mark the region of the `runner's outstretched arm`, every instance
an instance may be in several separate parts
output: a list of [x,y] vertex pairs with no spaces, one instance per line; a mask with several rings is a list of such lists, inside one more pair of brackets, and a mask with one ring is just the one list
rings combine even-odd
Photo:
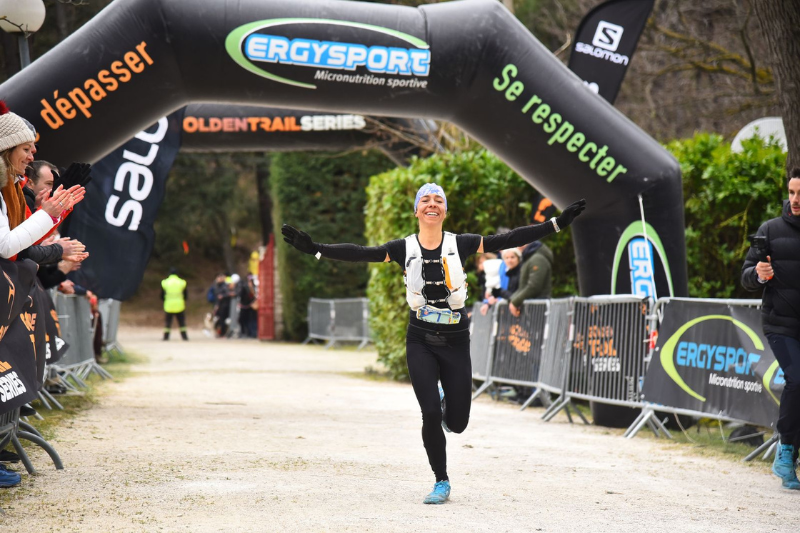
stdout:
[[519,227],[507,233],[483,237],[478,253],[491,252],[526,245],[567,227],[585,209],[586,199],[581,199],[564,209],[560,216],[543,223]]
[[325,244],[313,242],[308,234],[289,225],[283,224],[281,231],[286,242],[301,251],[308,254],[335,260],[350,262],[387,262],[390,260],[386,246],[368,247],[348,243],[336,244]]

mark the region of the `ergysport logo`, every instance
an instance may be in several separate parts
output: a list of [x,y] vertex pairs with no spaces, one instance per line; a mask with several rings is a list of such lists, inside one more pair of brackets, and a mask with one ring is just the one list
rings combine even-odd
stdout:
[[[611,294],[626,293],[634,294],[641,297],[657,297],[655,281],[656,269],[658,265],[663,270],[667,283],[667,291],[670,297],[674,295],[671,273],[665,249],[662,242],[655,229],[648,222],[644,225],[640,220],[632,223],[623,231],[617,244],[614,257],[611,280]],[[622,259],[626,250],[628,251],[628,265],[630,269],[630,289],[617,289],[617,285]]]
[[[713,320],[728,321],[743,331],[752,342],[754,350],[763,352],[765,348],[761,339],[749,326],[727,315],[706,315],[691,320],[681,326],[664,344],[661,350],[660,361],[664,370],[675,383],[689,395],[703,402],[707,399],[695,391],[686,383],[680,373],[678,368],[708,370],[708,381],[709,385],[760,393],[764,388],[760,381],[747,379],[755,376],[755,369],[762,356],[740,346],[719,345],[682,339],[689,329],[702,322]],[[716,373],[725,372],[725,377]]]
[[[427,77],[430,72],[431,54],[429,45],[417,37],[391,29],[362,23],[324,19],[298,18],[260,20],[232,30],[226,39],[226,50],[237,63],[248,71],[276,82],[315,90],[316,85],[280,76],[259,66],[263,64],[290,65],[317,69],[312,79],[316,80],[397,87],[427,88],[427,80],[418,80],[419,77]],[[269,27],[274,31],[281,27],[290,25],[322,25],[351,27],[394,38],[413,47],[373,45],[360,43],[320,40],[303,37],[293,38],[261,32]],[[407,79],[376,76],[382,74],[388,74],[407,77]],[[348,74],[359,69],[366,70],[364,74]],[[346,71],[340,73],[330,71]]]

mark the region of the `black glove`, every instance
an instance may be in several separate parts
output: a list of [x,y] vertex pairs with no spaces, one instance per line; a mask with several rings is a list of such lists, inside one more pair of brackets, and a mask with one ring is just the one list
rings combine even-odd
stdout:
[[556,222],[560,230],[562,230],[571,224],[576,217],[580,215],[585,208],[586,202],[585,198],[578,201],[570,205],[562,211],[561,215],[556,218]]
[[73,162],[69,167],[60,174],[54,171],[54,183],[51,192],[51,196],[56,189],[61,186],[66,190],[73,186],[78,185],[85,186],[91,179],[91,165],[86,163],[79,163]]
[[291,226],[283,223],[281,231],[284,237],[284,241],[304,253],[313,255],[318,253],[319,249],[318,245],[312,241],[310,236],[306,233]]

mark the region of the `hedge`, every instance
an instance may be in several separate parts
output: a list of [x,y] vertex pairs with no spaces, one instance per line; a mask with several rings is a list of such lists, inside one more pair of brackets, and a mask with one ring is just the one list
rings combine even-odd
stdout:
[[277,252],[285,338],[302,341],[307,335],[307,308],[309,298],[359,297],[365,295],[368,277],[366,264],[332,261],[319,261],[312,256],[304,254],[285,244],[280,235],[281,224],[286,223],[308,232],[315,242],[347,242],[364,244],[364,207],[366,200],[365,190],[370,176],[394,166],[388,158],[376,151],[346,154],[324,153],[283,153],[272,156],[270,183]]
[[787,197],[785,164],[786,156],[776,143],[755,138],[743,142],[743,152],[733,153],[729,144],[720,135],[701,133],[689,139],[670,142],[667,147],[680,162],[683,178],[689,290],[690,296],[701,298],[750,298],[754,295],[742,289],[739,280],[743,261],[749,246],[747,235],[754,233],[763,222],[780,215],[782,202]]

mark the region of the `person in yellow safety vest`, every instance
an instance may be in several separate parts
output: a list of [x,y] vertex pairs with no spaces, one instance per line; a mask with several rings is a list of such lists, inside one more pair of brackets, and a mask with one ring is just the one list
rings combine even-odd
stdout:
[[253,251],[251,254],[248,265],[248,273],[252,275],[257,278],[259,275],[259,269],[260,257],[258,251]]
[[188,341],[185,319],[185,301],[187,297],[187,282],[177,275],[177,269],[171,267],[169,276],[161,282],[162,290],[161,296],[164,303],[165,318],[164,341],[169,340],[171,325],[173,317],[176,317],[179,325],[181,336],[184,341]]

